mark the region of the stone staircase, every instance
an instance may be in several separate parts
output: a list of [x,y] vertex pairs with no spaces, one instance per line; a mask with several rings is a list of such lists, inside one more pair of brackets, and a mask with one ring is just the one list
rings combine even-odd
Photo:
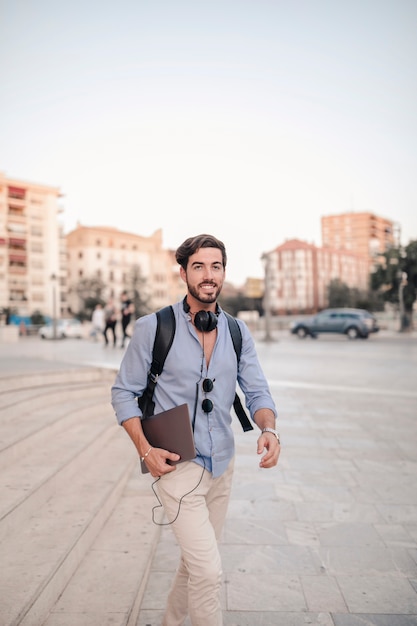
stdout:
[[115,372],[94,367],[0,377],[0,626],[49,626],[132,626],[136,624],[149,566],[158,537],[158,530],[151,522],[151,508],[155,504],[149,485],[149,478],[141,475],[137,455],[125,432],[116,423],[110,401],[110,389]]

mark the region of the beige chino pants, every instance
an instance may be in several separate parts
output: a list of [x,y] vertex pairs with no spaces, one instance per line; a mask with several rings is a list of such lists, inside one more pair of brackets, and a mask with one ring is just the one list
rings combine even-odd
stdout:
[[179,511],[177,519],[173,522],[172,527],[181,550],[181,561],[170,591],[164,616],[161,626],[181,626],[189,613],[192,626],[221,626],[223,622],[220,599],[222,576],[221,560],[217,543],[225,520],[230,495],[234,464],[233,459],[224,474],[217,478],[212,478],[212,474],[193,462],[186,462],[179,464],[174,472],[163,476],[157,484],[158,494],[164,507],[168,523],[174,519]]

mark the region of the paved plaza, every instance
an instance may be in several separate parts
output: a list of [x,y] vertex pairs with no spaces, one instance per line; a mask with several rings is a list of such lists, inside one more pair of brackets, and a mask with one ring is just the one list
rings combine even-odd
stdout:
[[[237,455],[233,493],[221,544],[224,574],[223,603],[225,626],[364,626],[416,626],[417,615],[417,338],[384,331],[368,340],[351,341],[338,336],[301,340],[280,332],[272,343],[257,342],[259,355],[279,410],[282,451],[279,466],[272,470],[259,470],[255,432],[244,434],[235,420]],[[68,584],[43,623],[49,626],[101,626],[115,624],[134,626],[158,626],[178,558],[178,549],[168,526],[156,529],[157,543],[146,565],[140,558],[140,527],[128,530],[139,535],[131,539],[116,536],[117,550],[137,549],[138,567],[146,568],[146,576],[133,609],[125,614],[114,608],[117,598],[112,598],[112,619],[103,617],[107,610],[101,601],[101,614],[85,606],[82,586]],[[67,370],[83,367],[116,370],[123,353],[121,349],[106,348],[87,339],[50,342],[27,337],[14,344],[1,344],[0,377],[17,376],[36,371]],[[130,493],[145,494],[148,528],[153,505],[151,479],[135,470],[128,483]],[[126,580],[137,575],[134,554],[127,571],[122,572]],[[126,439],[126,451],[132,445]]]

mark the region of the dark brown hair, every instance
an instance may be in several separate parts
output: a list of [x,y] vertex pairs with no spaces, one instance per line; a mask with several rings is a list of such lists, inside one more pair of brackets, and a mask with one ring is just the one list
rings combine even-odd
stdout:
[[176,259],[179,265],[185,270],[186,270],[189,258],[191,256],[197,252],[200,248],[216,248],[220,250],[222,254],[222,259],[223,267],[226,268],[227,258],[226,251],[224,243],[211,235],[206,234],[203,234],[186,239],[176,250]]

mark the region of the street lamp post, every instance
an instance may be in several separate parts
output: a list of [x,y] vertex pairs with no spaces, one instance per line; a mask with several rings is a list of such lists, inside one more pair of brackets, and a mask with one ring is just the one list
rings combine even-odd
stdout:
[[263,304],[265,319],[265,335],[264,340],[268,342],[272,341],[271,324],[271,317],[270,294],[270,260],[268,254],[263,254],[261,258],[264,264],[264,293]]
[[404,288],[407,283],[407,276],[406,272],[399,271],[398,276],[400,280],[399,285],[399,303],[400,325],[400,332],[406,331],[407,327],[407,319],[405,314],[404,295]]
[[[404,289],[407,284],[407,273],[403,271],[402,267],[403,265],[402,260],[406,259],[406,253],[401,244],[401,225],[395,222],[394,226],[396,234],[396,244],[398,248],[398,259],[395,259],[395,264],[398,264],[397,278],[398,280],[398,290],[399,312],[400,321],[399,328],[400,332],[406,331],[409,325],[405,310],[404,295]],[[394,263],[394,258],[392,258],[390,263]]]
[[57,277],[54,272],[51,276],[52,286],[52,308],[53,314],[52,312],[53,334],[53,339],[56,340],[57,338],[57,327],[56,304],[56,283]]

